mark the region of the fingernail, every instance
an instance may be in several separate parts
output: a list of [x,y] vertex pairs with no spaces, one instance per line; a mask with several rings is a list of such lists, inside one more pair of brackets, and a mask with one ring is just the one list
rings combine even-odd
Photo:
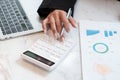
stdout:
[[65,30],[69,33],[70,31],[70,29]]
[[45,35],[47,32],[45,28],[44,31]]
[[66,38],[62,37],[62,41],[66,40],[64,39]]
[[60,37],[59,33],[55,33],[55,39],[61,38]]
[[79,25],[75,24],[75,28],[77,28],[77,26]]

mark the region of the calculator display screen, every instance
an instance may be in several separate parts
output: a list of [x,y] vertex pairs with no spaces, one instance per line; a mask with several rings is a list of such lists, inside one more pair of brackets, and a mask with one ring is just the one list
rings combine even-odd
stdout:
[[41,56],[29,51],[25,51],[27,52],[22,53],[32,58],[45,64],[49,66],[51,66],[55,64],[55,63]]

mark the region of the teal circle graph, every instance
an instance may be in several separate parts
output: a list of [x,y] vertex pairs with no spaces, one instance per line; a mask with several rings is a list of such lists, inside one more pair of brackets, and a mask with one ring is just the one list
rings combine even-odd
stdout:
[[93,45],[93,49],[95,52],[103,54],[108,52],[109,48],[108,47],[105,43],[97,43]]

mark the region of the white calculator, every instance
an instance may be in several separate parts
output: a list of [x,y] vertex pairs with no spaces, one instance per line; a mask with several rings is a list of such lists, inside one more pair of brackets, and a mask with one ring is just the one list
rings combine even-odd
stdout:
[[35,63],[34,64],[39,66],[48,71],[50,71],[56,68],[61,61],[65,58],[68,53],[69,55],[70,50],[75,46],[75,41],[71,38],[65,38],[64,42],[61,42],[50,37],[48,35],[42,34],[39,40],[36,41],[27,51],[22,54],[23,59],[30,61],[31,63]]

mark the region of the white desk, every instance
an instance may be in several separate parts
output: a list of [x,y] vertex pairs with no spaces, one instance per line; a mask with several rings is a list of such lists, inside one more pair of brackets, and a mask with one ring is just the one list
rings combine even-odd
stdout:
[[[81,80],[80,63],[79,48],[77,44],[76,46],[68,56],[55,70],[51,72],[47,72],[38,67],[31,64],[22,60],[20,54],[24,51],[34,42],[40,37],[38,36],[42,33],[37,33],[30,35],[16,38],[4,41],[0,41],[0,63],[4,65],[2,66],[5,68],[4,72],[10,74],[10,75],[12,78],[12,80]],[[75,12],[75,19],[78,20],[90,20],[105,21],[109,21],[118,22],[120,18],[118,17],[120,14],[120,9],[119,11],[120,5],[120,3],[119,3],[114,0],[93,0],[79,0],[76,5]],[[27,5],[25,5],[30,7],[34,6],[36,8],[34,9],[26,8],[26,10],[30,9],[30,12],[37,11],[37,8],[41,2],[41,0],[33,0],[34,3],[29,3],[29,0],[20,0],[26,2]],[[29,17],[30,15],[31,14],[29,12]],[[23,5],[24,7],[26,6],[24,5]],[[35,13],[36,15],[38,14],[36,13]]]
[[103,21],[116,22],[120,22],[120,2],[119,2],[116,0],[78,0],[77,4],[76,5],[75,12],[74,16],[76,20],[88,20],[99,21]]

